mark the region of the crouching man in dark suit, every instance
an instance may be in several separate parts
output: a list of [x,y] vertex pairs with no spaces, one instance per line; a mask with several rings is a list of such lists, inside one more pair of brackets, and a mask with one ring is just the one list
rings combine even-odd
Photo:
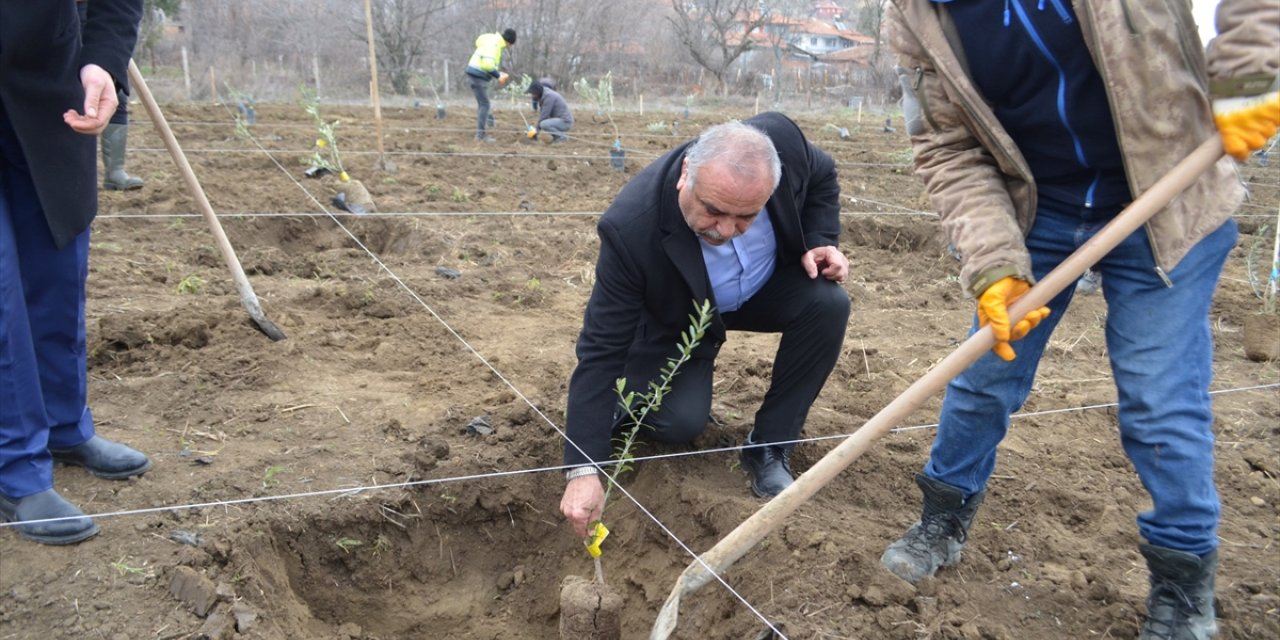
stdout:
[[833,158],[809,143],[796,124],[780,113],[764,113],[745,121],[717,125],[649,165],[625,186],[597,224],[601,244],[595,279],[577,346],[578,365],[570,381],[567,406],[565,461],[572,466],[560,508],[578,535],[586,536],[588,525],[601,517],[604,483],[595,464],[610,458],[612,432],[622,424],[614,381],[625,376],[628,388],[644,392],[676,350],[696,305],[709,299],[716,312],[704,340],[674,378],[658,412],[648,415],[645,437],[664,442],[690,442],[703,431],[710,415],[714,362],[729,330],[782,333],[768,389],[741,457],[756,495],[773,497],[793,482],[788,443],[799,436],[807,415],[840,354],[851,301],[842,286],[850,265],[839,249],[839,187]]

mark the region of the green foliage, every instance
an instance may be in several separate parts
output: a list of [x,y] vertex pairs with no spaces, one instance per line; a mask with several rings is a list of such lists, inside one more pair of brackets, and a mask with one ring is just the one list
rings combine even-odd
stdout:
[[611,72],[608,72],[597,81],[594,87],[587,78],[580,78],[573,86],[578,94],[596,107],[597,113],[603,113],[607,110],[612,110],[614,97],[613,92]]
[[519,102],[524,100],[528,88],[534,79],[526,74],[522,74],[517,80],[513,75],[507,85],[501,89],[502,93],[508,97],[512,102]]
[[204,285],[203,279],[199,275],[192,274],[183,278],[179,283],[177,287],[177,293],[181,295],[198,293]]
[[305,112],[312,117],[317,130],[317,137],[314,149],[309,159],[309,163],[313,166],[322,167],[336,174],[342,181],[346,181],[346,173],[343,167],[335,130],[341,121],[326,122],[321,116],[317,97],[314,90],[304,86],[300,88],[301,102]]
[[345,553],[350,553],[351,549],[364,545],[363,541],[357,539],[346,537],[341,537],[335,541],[335,545]]
[[126,562],[124,556],[120,560],[110,563],[111,568],[115,570],[121,576],[143,573],[144,569],[140,567],[131,566]]
[[[1264,223],[1255,233],[1246,256],[1246,272],[1249,284],[1253,292],[1262,301],[1265,313],[1275,313],[1277,309],[1277,290],[1280,285],[1280,216],[1278,216],[1275,227]],[[1268,241],[1274,234],[1274,239],[1271,245],[1271,256],[1266,255]]]
[[264,472],[262,483],[264,488],[268,488],[276,486],[280,484],[280,480],[276,477],[280,472],[284,471],[284,467],[280,465],[270,465]]
[[594,87],[587,78],[581,78],[573,85],[576,93],[594,105],[597,115],[605,115],[613,128],[615,134],[615,138],[619,138],[619,130],[611,115],[614,98],[611,71],[600,78]]

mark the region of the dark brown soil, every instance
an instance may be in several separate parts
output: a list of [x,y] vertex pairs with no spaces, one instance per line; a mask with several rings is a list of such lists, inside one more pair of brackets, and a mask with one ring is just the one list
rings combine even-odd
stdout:
[[[253,140],[237,137],[227,109],[187,105],[165,109],[269,316],[289,337],[272,343],[252,327],[204,220],[156,215],[198,212],[149,122],[133,126],[128,168],[148,181],[143,191],[103,194],[102,218],[95,223],[89,292],[90,394],[101,433],[149,452],[156,467],[140,480],[112,483],[60,467],[56,487],[70,499],[101,518],[102,535],[69,549],[38,546],[0,528],[0,638],[230,638],[341,640],[558,638],[560,585],[567,575],[591,576],[592,562],[557,514],[563,478],[559,465],[566,386],[597,247],[594,219],[636,169],[704,126],[735,114],[619,114],[627,173],[609,169],[611,125],[584,112],[570,144],[553,146],[523,140],[517,111],[503,106],[495,145],[471,140],[472,111],[458,108],[438,122],[432,110],[386,110],[386,147],[397,172],[379,171],[370,110],[332,108],[349,172],[367,186],[380,212],[440,214],[328,218],[335,182],[301,177],[316,132],[296,105],[260,106]],[[1053,338],[1024,417],[1016,419],[961,564],[914,589],[879,568],[878,555],[918,516],[919,496],[911,478],[925,461],[939,402],[927,403],[741,560],[724,576],[742,600],[715,582],[683,601],[677,638],[756,638],[763,626],[744,601],[796,639],[1135,638],[1147,583],[1133,518],[1149,501],[1118,442],[1102,328],[1105,303],[1097,296],[1078,299]],[[794,463],[802,472],[952,350],[965,336],[971,312],[924,197],[903,135],[832,116],[797,114],[802,126],[840,162],[853,310],[843,355],[809,419]],[[1280,168],[1245,166],[1258,205],[1241,210],[1243,234],[1214,304],[1218,479],[1223,505],[1218,595],[1223,639],[1280,638],[1280,394],[1280,364],[1245,359],[1241,325],[1260,308],[1244,274],[1254,235],[1280,204]],[[641,461],[624,486],[672,535],[624,497],[613,502],[604,559],[609,584],[622,595],[622,638],[643,638],[689,556],[674,539],[704,552],[758,508],[732,451]],[[767,384],[776,337],[734,333],[720,360],[713,413],[721,423],[692,447],[645,447],[641,456],[694,453],[743,440]],[[494,432],[478,436],[466,426],[482,415]]]

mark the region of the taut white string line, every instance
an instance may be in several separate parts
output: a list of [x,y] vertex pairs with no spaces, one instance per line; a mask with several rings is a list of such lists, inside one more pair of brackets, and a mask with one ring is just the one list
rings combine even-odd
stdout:
[[[497,216],[513,218],[543,216],[559,217],[584,216],[601,216],[601,211],[522,211],[494,211],[476,212],[454,211],[394,212],[371,212],[360,214],[344,212],[317,213],[313,212],[223,212],[214,214],[220,218],[308,218],[353,217],[489,217]],[[122,211],[114,214],[98,214],[95,219],[155,219],[200,218],[203,214],[195,213],[151,213]],[[845,217],[925,216],[936,217],[937,213],[925,212],[842,211],[839,215]],[[1241,218],[1270,218],[1274,214],[1249,214],[1237,213],[1232,217]]]
[[[336,217],[332,217],[333,222],[368,255],[370,259],[400,287],[422,306],[447,332],[453,336],[538,416],[556,432],[585,459],[590,461],[591,457],[504,375],[464,338],[415,291],[410,287]],[[692,549],[631,493],[615,482],[614,486],[681,548],[710,572],[722,586],[776,634],[786,640],[785,636],[757,609],[732,587],[708,565]],[[324,211],[328,210],[288,172],[272,154],[268,151],[250,134],[247,138],[256,146]],[[605,470],[599,463],[591,462],[603,474]]]
[[[369,492],[428,485],[463,482],[567,470],[579,465],[554,465],[527,469],[502,471],[395,483],[364,485],[352,487],[233,499],[228,500],[86,514],[95,519],[173,512],[201,508],[250,504],[331,495],[354,495]],[[637,463],[679,458],[698,457],[782,444],[806,444],[847,438],[854,434],[850,433],[817,436],[775,443],[749,444],[634,457],[631,461]],[[1018,413],[1010,415],[1011,420],[1117,407],[1117,402]],[[1210,396],[1280,388],[1280,382],[1210,391]],[[0,522],[0,529],[25,524],[46,523],[74,519],[80,516],[71,516],[18,522]],[[892,428],[889,432],[894,434],[937,428],[937,423]],[[612,467],[622,463],[617,460],[601,461],[597,467]]]

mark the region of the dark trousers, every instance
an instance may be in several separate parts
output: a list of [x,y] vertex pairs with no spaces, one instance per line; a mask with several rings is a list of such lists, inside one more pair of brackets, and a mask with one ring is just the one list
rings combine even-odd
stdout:
[[61,250],[55,246],[30,174],[7,117],[0,106],[0,493],[16,499],[52,488],[52,460],[47,447],[70,448],[87,441],[94,433],[92,416],[86,404],[85,297],[90,232],[86,230]]
[[481,138],[485,136],[491,111],[491,103],[488,95],[488,91],[490,83],[490,78],[480,78],[468,75],[468,79],[472,90],[476,100],[478,109],[477,114],[476,136]]
[[[811,280],[798,265],[787,267],[779,266],[764,288],[737,310],[721,315],[727,329],[782,334],[773,364],[771,385],[755,417],[753,436],[754,442],[779,442],[798,439],[811,407],[840,355],[851,306],[847,293],[840,285],[822,278]],[[710,416],[715,359],[695,358],[683,364],[672,382],[672,390],[664,397],[659,411],[650,413],[645,420],[644,437],[661,442],[689,442],[702,433]],[[648,381],[656,379],[666,362],[665,358],[629,361],[626,373],[629,389],[646,392]],[[614,430],[630,428],[625,414]],[[646,348],[632,350],[643,354],[664,351]],[[675,356],[676,344],[668,350]]]

